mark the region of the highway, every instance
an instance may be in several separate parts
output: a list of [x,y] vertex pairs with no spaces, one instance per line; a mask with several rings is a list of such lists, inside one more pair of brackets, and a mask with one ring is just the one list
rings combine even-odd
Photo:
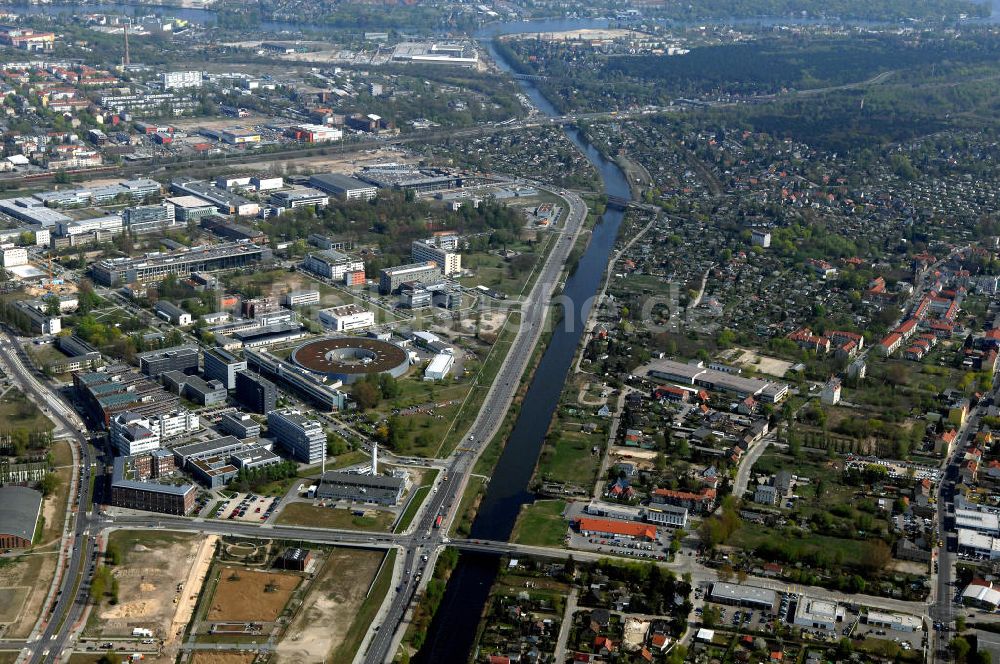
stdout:
[[[24,351],[17,339],[9,330],[4,329],[0,336],[0,364],[10,377],[56,424],[57,430],[62,429],[71,441],[75,470],[69,496],[70,501],[74,501],[73,490],[77,491],[76,503],[78,508],[71,531],[64,535],[62,550],[69,548],[71,552],[61,569],[61,580],[54,604],[50,605],[52,592],[45,606],[52,606],[48,614],[43,613],[41,633],[31,647],[30,662],[42,662],[50,654],[62,652],[71,634],[73,626],[80,617],[85,607],[86,595],[81,586],[81,580],[90,577],[96,564],[92,554],[94,542],[89,535],[90,520],[85,511],[89,498],[92,459],[87,438],[82,432],[84,425],[72,408],[50,389],[38,380]],[[56,580],[60,572],[57,567]]]
[[[88,607],[89,583],[97,564],[97,536],[114,528],[167,529],[236,536],[276,538],[387,550],[395,546],[402,554],[396,570],[402,570],[402,580],[383,606],[377,623],[368,633],[357,661],[379,663],[390,660],[400,639],[405,616],[422,585],[430,579],[425,570],[432,569],[438,552],[448,541],[445,535],[454,517],[476,460],[502,425],[542,332],[553,293],[588,213],[586,205],[576,193],[561,192],[569,208],[565,227],[548,256],[531,291],[521,303],[519,328],[507,355],[462,446],[439,464],[445,469],[407,534],[376,534],[342,530],[235,523],[160,515],[118,516],[112,519],[87,512],[93,460],[82,420],[41,375],[36,373],[16,336],[6,329],[0,335],[0,367],[55,421],[57,430],[71,438],[78,483],[71,487],[70,502],[75,502],[78,510],[70,513],[71,529],[63,544],[70,552],[63,573],[55,578],[50,596],[56,597],[45,620],[39,622],[25,649],[25,662],[55,661],[71,647],[76,630]],[[0,647],[18,647],[20,641],[0,641]],[[443,521],[441,529],[433,526],[439,514]]]
[[[401,589],[395,592],[383,613],[382,621],[370,634],[363,660],[367,664],[380,664],[391,659],[404,631],[404,618],[421,583],[427,583],[422,571],[431,569],[448,528],[454,519],[470,475],[479,456],[499,429],[513,400],[542,331],[553,292],[587,215],[587,206],[577,194],[565,193],[569,209],[564,231],[547,258],[531,291],[522,303],[520,325],[503,364],[489,389],[476,419],[467,433],[466,440],[446,461],[447,471],[442,474],[438,492],[432,492],[418,519],[410,540],[403,544],[406,550],[404,568],[412,573],[405,575]],[[434,523],[439,513],[443,518],[442,528],[435,528]]]

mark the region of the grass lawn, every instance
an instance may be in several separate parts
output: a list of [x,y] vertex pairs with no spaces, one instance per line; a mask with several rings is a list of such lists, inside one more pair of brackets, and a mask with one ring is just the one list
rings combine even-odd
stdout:
[[557,440],[547,440],[543,449],[536,474],[541,480],[588,485],[594,480],[599,462],[599,456],[592,454],[591,450],[594,445],[600,446],[602,442],[600,436],[576,431],[562,431]]
[[458,511],[458,518],[453,521],[451,535],[456,536],[467,536],[471,527],[472,522],[478,509],[479,501],[484,494],[485,478],[480,476],[475,476],[470,478],[461,499]]
[[55,442],[52,446],[51,451],[53,459],[53,465],[57,467],[72,465],[72,451],[69,442],[65,440],[61,440]]
[[12,652],[4,651],[0,653],[0,664],[14,664],[17,660],[20,652]]
[[38,407],[28,400],[22,392],[16,388],[11,388],[0,400],[0,420],[3,424],[2,428],[6,430],[19,429],[25,429],[31,431],[47,431],[54,428],[54,424],[46,417],[42,413]]
[[782,530],[744,521],[726,544],[744,550],[753,550],[762,544],[780,541],[794,557],[799,558],[817,551],[824,551],[835,555],[838,551],[840,559],[844,565],[859,567],[861,563],[862,546],[855,540],[812,534],[801,537],[789,536]]
[[349,664],[353,660],[365,634],[370,627],[391,586],[394,563],[397,553],[395,549],[390,549],[369,594],[364,601],[349,629],[343,643],[332,655],[331,662],[335,664]]
[[[356,450],[337,456],[334,460],[328,459],[326,465],[326,470],[334,470],[354,465],[369,460],[371,456],[361,450]],[[322,464],[315,465],[301,468],[299,472],[298,479],[308,478],[318,476],[322,468]]]
[[154,549],[190,540],[190,534],[166,531],[134,530],[114,530],[108,538],[108,547],[118,546],[122,556],[121,565],[126,565],[128,561],[128,553],[134,549],[138,544],[150,549]]
[[394,513],[386,511],[377,510],[377,516],[356,516],[349,510],[315,506],[309,503],[296,502],[286,505],[278,516],[277,523],[284,525],[296,525],[323,528],[388,532],[394,519]]
[[450,454],[462,442],[467,431],[475,420],[487,393],[502,365],[509,351],[517,332],[520,316],[516,314],[511,314],[499,337],[489,351],[466,399],[450,422],[450,428],[441,445],[436,451],[435,456],[444,457]]
[[562,514],[566,506],[565,500],[541,500],[523,507],[513,532],[511,542],[528,545],[560,547],[564,546],[568,525]]

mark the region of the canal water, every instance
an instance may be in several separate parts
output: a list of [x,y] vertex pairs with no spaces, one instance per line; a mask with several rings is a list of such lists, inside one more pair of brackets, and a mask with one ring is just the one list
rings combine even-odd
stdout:
[[[533,503],[534,497],[528,488],[545,436],[581,338],[592,300],[601,283],[623,216],[620,210],[608,210],[593,231],[592,237],[575,271],[567,280],[563,291],[566,307],[529,386],[516,422],[488,486],[470,534],[471,539],[508,540],[522,505]],[[497,557],[463,553],[448,583],[440,608],[432,623],[424,646],[413,661],[439,664],[466,664],[473,647],[478,623],[497,572]],[[600,174],[607,195],[630,199],[630,191],[626,177],[614,163],[607,161],[576,128],[566,128],[566,136],[588,157]],[[532,83],[521,82],[524,93],[545,113],[555,116],[556,110]],[[488,42],[491,55],[505,70],[508,66]]]

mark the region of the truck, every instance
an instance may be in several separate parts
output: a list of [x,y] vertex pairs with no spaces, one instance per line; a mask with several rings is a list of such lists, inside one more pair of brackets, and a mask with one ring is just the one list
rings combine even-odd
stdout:
[[443,520],[443,515],[439,514],[436,518],[434,524],[434,528],[440,528],[442,524]]

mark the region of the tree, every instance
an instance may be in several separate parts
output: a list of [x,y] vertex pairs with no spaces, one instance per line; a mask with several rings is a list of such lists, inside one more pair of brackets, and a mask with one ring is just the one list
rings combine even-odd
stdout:
[[351,396],[358,405],[361,410],[366,410],[375,407],[380,401],[378,390],[372,384],[367,381],[358,381],[352,387]]
[[46,496],[52,495],[58,488],[60,484],[60,479],[54,472],[48,472],[41,478],[39,487],[44,497]]
[[702,618],[702,622],[706,628],[711,628],[718,624],[720,619],[720,609],[714,605],[712,606],[706,606],[703,611]]
[[884,569],[887,564],[891,561],[892,556],[890,548],[884,541],[878,540],[869,540],[862,546],[861,565],[870,572],[877,573]]
[[951,640],[948,647],[957,663],[961,664],[965,662],[971,649],[969,642],[963,636],[957,636]]
[[965,631],[966,625],[966,620],[965,616],[960,615],[956,617],[955,623],[956,627],[956,631],[960,633]]

